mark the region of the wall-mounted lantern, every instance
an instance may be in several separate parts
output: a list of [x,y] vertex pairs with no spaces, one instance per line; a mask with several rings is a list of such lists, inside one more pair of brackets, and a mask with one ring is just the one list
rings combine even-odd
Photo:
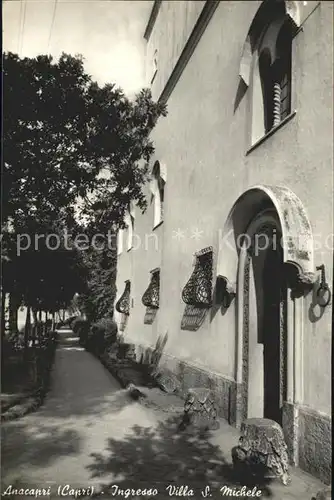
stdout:
[[208,247],[195,254],[195,266],[192,274],[182,291],[182,299],[185,304],[202,307],[211,307],[212,303],[212,292],[213,270],[213,251],[212,247]]
[[223,305],[223,307],[227,309],[230,305],[236,295],[236,284],[232,283],[225,277],[221,275],[218,275],[216,281],[216,303]]
[[317,301],[317,302],[319,306],[324,308],[328,306],[330,302],[331,298],[331,292],[328,283],[326,282],[325,271],[325,265],[323,264],[321,265],[316,267],[316,270],[321,272],[320,283],[316,293]]

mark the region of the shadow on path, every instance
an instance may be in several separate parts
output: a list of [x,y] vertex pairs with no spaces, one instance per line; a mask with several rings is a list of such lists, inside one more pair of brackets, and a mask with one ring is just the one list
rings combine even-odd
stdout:
[[17,421],[8,426],[3,426],[2,431],[2,442],[1,453],[3,458],[2,463],[2,473],[3,475],[12,468],[18,468],[22,465],[28,464],[32,466],[46,467],[50,465],[61,456],[65,456],[77,454],[80,449],[80,434],[73,429],[61,429],[54,426],[46,425],[38,425],[32,427],[26,423]]
[[134,488],[157,488],[159,493],[158,499],[170,498],[166,488],[170,485],[176,486],[186,485],[194,490],[194,498],[203,498],[201,492],[207,484],[211,486],[212,498],[221,498],[222,494],[218,489],[225,485],[239,488],[244,485],[251,487],[258,486],[262,491],[262,497],[268,497],[272,496],[266,480],[255,482],[244,477],[236,477],[231,466],[224,456],[219,447],[210,443],[211,432],[178,431],[179,418],[173,417],[158,423],[155,428],[142,427],[138,425],[133,426],[130,433],[123,439],[109,438],[105,453],[92,453],[93,463],[88,466],[92,478],[98,477],[102,479],[113,474],[114,482],[101,485],[104,495],[112,494],[111,484],[117,484],[121,489]]
[[103,413],[107,412],[110,414],[119,412],[126,406],[132,404],[132,400],[128,396],[125,391],[120,388],[120,384],[116,381],[103,365],[91,354],[81,348],[67,348],[61,347],[57,349],[55,366],[52,376],[52,390],[48,396],[46,404],[42,407],[38,413],[39,417],[65,418],[85,416],[99,416]]
[[119,414],[125,411],[131,414],[131,405],[135,403],[97,359],[76,345],[76,339],[70,338],[66,348],[62,342],[57,349],[51,380],[51,389],[42,406],[35,412],[20,419],[2,424],[1,432],[2,489],[13,481],[22,480],[32,485],[44,484],[44,480],[65,483],[73,481],[78,484],[86,483],[87,475],[86,468],[90,451],[103,449],[106,438],[112,433],[113,428],[118,428],[116,435],[121,435],[122,418]]

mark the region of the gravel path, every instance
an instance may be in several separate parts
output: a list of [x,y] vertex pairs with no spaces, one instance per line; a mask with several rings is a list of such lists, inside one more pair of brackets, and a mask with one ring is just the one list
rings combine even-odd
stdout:
[[30,487],[46,488],[52,485],[52,491],[59,485],[71,484],[76,489],[100,484],[108,479],[113,480],[115,473],[106,471],[102,479],[98,477],[91,477],[96,471],[90,470],[97,461],[93,454],[106,453],[109,436],[121,440],[130,433],[134,423],[146,430],[157,423],[157,414],[130,399],[127,393],[100,363],[96,358],[78,346],[77,339],[71,339],[71,332],[61,332],[63,337],[57,350],[52,376],[52,387],[43,405],[38,411],[19,420],[2,424],[1,437],[2,472],[1,491],[5,490],[8,485],[18,485],[25,488]]
[[[2,425],[2,493],[11,485],[15,488],[43,488],[52,494],[46,496],[36,495],[34,490],[30,490],[30,495],[11,495],[6,497],[11,499],[34,498],[73,498],[72,493],[78,494],[76,490],[87,488],[104,491],[102,498],[126,498],[107,485],[116,482],[120,488],[157,488],[157,494],[149,496],[130,494],[129,499],[155,498],[162,500],[169,498],[203,498],[201,491],[210,484],[211,500],[223,498],[220,488],[225,486],[241,488],[233,478],[230,463],[230,449],[236,442],[237,431],[226,423],[211,437],[184,432],[176,432],[179,412],[174,410],[178,400],[167,402],[168,398],[156,391],[149,391],[152,402],[148,398],[144,404],[134,402],[98,360],[81,348],[71,332],[62,332],[53,370],[51,389],[43,405],[38,411],[23,418]],[[278,483],[260,485],[262,498],[268,497],[277,500],[310,500],[322,485],[310,476],[297,471],[293,475],[293,484],[288,488]]]

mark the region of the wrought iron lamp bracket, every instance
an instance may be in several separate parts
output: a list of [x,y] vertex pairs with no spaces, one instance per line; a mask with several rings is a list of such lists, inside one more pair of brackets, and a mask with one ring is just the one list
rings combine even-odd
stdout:
[[221,304],[225,307],[228,308],[236,295],[236,284],[231,282],[227,277],[218,274],[216,281],[216,300],[217,304]]
[[284,265],[285,269],[285,273],[287,285],[291,290],[291,294],[292,298],[296,298],[307,295],[313,288],[316,280],[314,273],[310,272],[305,272],[299,264],[293,261],[286,261]]

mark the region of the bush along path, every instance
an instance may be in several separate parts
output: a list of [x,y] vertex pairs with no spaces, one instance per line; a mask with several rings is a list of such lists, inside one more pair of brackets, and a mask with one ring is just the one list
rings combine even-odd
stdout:
[[33,412],[41,406],[48,391],[50,384],[50,375],[55,357],[56,343],[55,334],[51,334],[49,338],[44,340],[44,341],[40,346],[29,348],[27,354],[28,362],[32,364],[36,374],[36,384],[34,389],[27,393],[13,398],[10,402],[1,404],[1,421],[4,422],[20,418],[31,412]]
[[133,399],[137,399],[147,397],[138,387],[154,388],[159,387],[152,373],[152,367],[136,361],[135,351],[133,345],[124,342],[117,332],[117,326],[113,319],[107,318],[98,321],[90,326],[86,319],[81,318],[77,318],[72,322],[71,326],[75,334],[79,336],[81,345],[85,347],[87,351],[97,357],[105,367],[122,386],[129,389],[129,394]]
[[[134,345],[125,342],[121,336],[111,335],[109,329],[104,330],[105,340],[101,342],[103,338],[102,332],[100,332],[100,339],[96,338],[91,329],[85,348],[100,360],[103,365],[120,384],[123,388],[127,389],[129,397],[133,400],[139,402],[146,407],[160,411],[179,418],[181,423],[184,411],[184,400],[181,389],[176,380],[171,374],[161,374],[158,369],[159,350],[152,351],[150,358],[150,362],[141,360],[142,361],[136,361],[135,349]],[[89,331],[87,324],[84,327],[86,332]]]

